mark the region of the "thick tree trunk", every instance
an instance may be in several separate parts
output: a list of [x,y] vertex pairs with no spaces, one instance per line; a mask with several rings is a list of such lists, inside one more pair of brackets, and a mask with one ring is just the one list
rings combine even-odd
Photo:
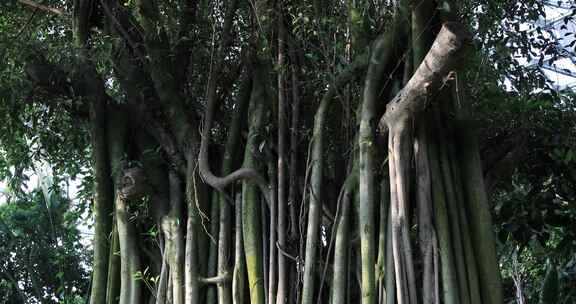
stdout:
[[269,303],[274,304],[284,304],[286,295],[286,282],[287,276],[285,256],[276,250],[277,246],[285,249],[286,245],[287,225],[286,226],[287,217],[287,191],[288,189],[286,171],[287,153],[287,108],[285,100],[286,93],[285,82],[286,84],[285,49],[285,42],[284,13],[281,1],[278,9],[279,13],[278,26],[279,35],[278,40],[278,59],[277,63],[281,70],[278,75],[278,121],[277,142],[278,148],[277,169],[278,197],[277,202],[278,206],[277,210],[278,220],[277,228],[271,224],[272,229],[271,234],[277,233],[278,243],[271,241],[271,258],[277,253],[277,264],[278,268],[277,277],[277,283],[273,280],[275,272],[272,264],[276,263],[274,259],[270,267],[270,280],[271,284],[270,289]]
[[377,99],[380,92],[381,79],[383,78],[384,71],[392,60],[395,29],[392,29],[377,40],[372,51],[370,63],[365,81],[359,133],[359,193],[360,197],[359,216],[361,243],[362,277],[362,304],[376,304],[377,296],[375,278],[376,249],[375,242],[375,224],[376,190],[375,171],[376,165],[376,144],[375,140]]
[[440,304],[438,284],[439,274],[437,267],[438,265],[438,249],[436,231],[434,225],[434,214],[432,196],[432,184],[429,170],[430,166],[428,156],[428,147],[430,143],[427,139],[428,135],[425,129],[426,124],[421,124],[416,132],[416,138],[414,148],[414,153],[416,162],[417,188],[416,192],[418,208],[418,220],[420,251],[422,258],[423,265],[422,284],[422,304]]
[[[242,188],[242,221],[245,225],[242,225],[245,258],[250,296],[250,303],[255,304],[261,304],[265,303],[264,271],[263,266],[265,262],[263,258],[263,248],[261,208],[261,202],[258,190],[254,184],[250,181],[244,181]],[[245,152],[243,167],[255,169],[259,167],[257,156],[260,143],[263,139],[260,135],[264,126],[266,94],[264,89],[265,79],[262,74],[263,72],[261,67],[257,67],[255,73],[250,108],[250,119],[248,139]]]
[[167,260],[170,271],[173,289],[168,291],[173,294],[173,304],[184,304],[184,286],[185,275],[183,266],[184,264],[184,246],[183,223],[181,220],[183,217],[183,189],[181,180],[174,171],[169,171],[169,200],[170,208],[168,213],[162,220],[162,226],[168,250]]
[[166,250],[164,247],[162,257],[162,263],[161,270],[159,278],[157,285],[155,296],[156,298],[155,304],[165,304],[167,300],[166,300],[168,284],[167,282],[168,280],[168,266],[166,254]]
[[336,229],[333,268],[333,276],[331,290],[331,304],[342,304],[346,303],[348,286],[348,266],[349,262],[348,247],[349,242],[352,202],[354,198],[354,192],[358,190],[358,172],[359,170],[357,162],[353,165],[350,173],[345,182],[339,199],[341,206],[341,212],[335,220]]
[[242,198],[239,193],[235,199],[235,247],[234,245],[235,251],[234,267],[232,285],[232,304],[244,304],[245,295],[246,295],[245,289],[246,283],[246,262],[243,243],[242,230]]
[[[236,156],[239,150],[240,142],[240,133],[243,125],[243,121],[246,117],[252,89],[252,77],[248,74],[243,81],[237,101],[236,105],[237,109],[234,113],[225,148],[223,164],[222,165],[222,174],[226,175],[231,172],[235,161],[237,161]],[[219,194],[220,214],[220,222],[218,244],[218,275],[221,276],[232,272],[230,265],[232,234],[232,208],[234,207],[228,196],[224,194]],[[218,284],[218,303],[223,304],[232,304],[232,295],[231,284]],[[237,204],[235,208],[241,208]]]
[[461,154],[460,162],[462,169],[462,178],[466,195],[466,202],[471,225],[470,226],[471,238],[477,266],[482,303],[494,304],[503,302],[503,298],[500,279],[500,274],[498,266],[498,260],[496,254],[495,241],[492,229],[492,222],[490,212],[490,208],[483,185],[483,181],[479,149],[475,135],[470,126],[465,126],[469,128],[460,128],[458,134],[458,140],[459,146],[463,148]]
[[386,178],[383,178],[380,184],[380,203],[379,214],[378,249],[378,253],[376,267],[376,287],[378,295],[378,304],[386,300],[387,296],[386,278],[388,270],[387,261],[387,250],[389,214],[390,213],[389,182]]
[[311,304],[313,300],[315,281],[314,275],[316,260],[316,251],[318,244],[320,217],[322,201],[324,161],[324,143],[325,139],[324,131],[329,103],[336,95],[338,87],[355,76],[358,71],[364,68],[367,63],[367,55],[359,57],[352,65],[337,78],[334,84],[329,87],[327,92],[325,93],[317,110],[314,121],[311,158],[311,171],[308,216],[308,220],[306,238],[302,295],[302,304]]
[[386,124],[389,136],[389,161],[391,189],[392,231],[392,239],[396,278],[396,286],[398,303],[416,303],[416,287],[412,253],[408,229],[409,219],[407,214],[409,207],[410,164],[412,156],[413,125],[417,123],[419,115],[442,87],[445,83],[450,72],[458,61],[458,54],[468,36],[461,28],[460,24],[450,23],[445,23],[430,50],[414,74],[399,94],[388,104],[386,112],[381,121]]
[[196,163],[191,153],[190,154],[187,173],[186,186],[187,213],[186,228],[186,238],[184,268],[184,299],[185,303],[196,303],[200,298],[200,286],[199,282],[200,274],[200,269],[198,253],[199,233],[200,226],[199,213],[199,201],[204,198],[199,179],[195,171]]
[[94,246],[91,299],[91,304],[96,304],[106,298],[108,273],[108,259],[110,248],[108,237],[112,227],[112,220],[111,215],[113,211],[113,190],[112,183],[110,179],[110,167],[107,146],[107,138],[104,99],[95,100],[90,103],[90,112],[92,128],[92,150],[93,155],[95,183],[94,190],[95,194],[93,207],[95,228],[94,237]]
[[140,266],[140,258],[137,245],[137,236],[132,223],[130,223],[130,217],[128,210],[127,201],[117,193],[116,204],[116,214],[120,247],[121,273],[121,284],[119,304],[134,304],[141,303],[141,282],[137,275],[141,271]]
[[[337,42],[331,55],[326,44],[341,38],[339,30],[331,37],[322,34],[329,28],[329,20],[318,20],[309,41],[297,41],[301,15],[293,15],[291,3],[278,3],[276,19],[268,16],[274,11],[261,0],[246,5],[239,1],[215,5],[205,1],[191,4],[184,1],[173,10],[184,10],[177,21],[166,20],[171,10],[148,1],[136,1],[137,18],[109,1],[100,1],[118,38],[115,74],[118,79],[105,85],[88,62],[88,11],[82,11],[76,37],[82,63],[88,67],[77,72],[86,92],[75,92],[89,101],[96,196],[94,202],[95,227],[94,268],[91,303],[114,303],[118,295],[122,304],[152,302],[159,304],[204,303],[236,304],[333,303],[426,303],[498,304],[502,301],[486,197],[477,186],[483,184],[476,147],[458,130],[447,120],[452,105],[441,107],[434,117],[429,104],[449,104],[452,100],[441,93],[451,86],[452,74],[468,36],[458,23],[445,23],[434,40],[437,19],[433,0],[413,5],[411,16],[404,4],[396,9],[390,27],[325,87],[300,77],[310,77],[315,72],[299,64],[328,64],[330,73],[338,69]],[[124,162],[141,162],[149,181],[150,209],[160,224],[164,242],[159,249],[140,239],[136,229],[151,229],[151,223],[131,220],[132,201],[117,194],[115,215],[117,234],[111,225],[114,193],[113,185]],[[342,127],[330,121],[329,110],[343,87],[350,92],[344,106],[359,104],[358,131],[351,147],[340,149],[341,140],[350,144],[349,121]],[[351,2],[344,9],[350,14],[349,35],[355,51],[365,48],[367,39],[374,35],[358,4]],[[322,292],[326,270],[319,277],[316,265],[333,262],[328,292]],[[105,93],[105,88],[118,95],[116,84],[125,91],[127,102],[117,104]],[[333,151],[346,151],[336,158],[355,164],[344,181],[345,162],[331,163]],[[377,124],[388,133],[388,148],[378,149]],[[405,86],[388,104],[382,118],[382,96],[389,96],[404,80]],[[309,99],[319,99],[313,90],[324,91],[312,122]],[[330,214],[337,195],[327,184],[342,189],[333,220]],[[291,81],[287,81],[286,46],[290,46]],[[303,157],[300,143],[311,139],[311,152]],[[224,151],[221,166],[216,166],[211,151]],[[288,127],[287,90],[292,94],[291,123]],[[78,9],[85,10],[97,0],[77,0]],[[299,206],[298,195],[306,191],[308,206]],[[155,288],[142,288],[150,277],[157,278]],[[321,60],[307,50],[311,45],[320,49]],[[156,164],[145,158],[150,151],[158,152]],[[196,110],[202,110],[204,124],[198,128]],[[366,77],[360,86],[353,84],[367,67]],[[241,71],[248,71],[240,86],[234,83]],[[388,174],[379,166],[388,152]],[[339,5],[333,3],[321,9],[323,16]],[[308,156],[309,168],[300,168],[298,162]],[[277,83],[277,92],[268,91],[272,77]],[[267,163],[271,188],[263,175]],[[275,119],[268,119],[269,110],[278,110]],[[418,240],[412,237],[412,225],[418,228]],[[205,236],[208,221],[213,242]],[[307,123],[313,123],[311,134],[305,131]],[[348,45],[346,57],[352,56],[352,45]],[[126,122],[124,126],[114,124],[117,118]],[[227,138],[222,150],[211,146],[221,144]],[[274,61],[276,69],[264,69]],[[346,118],[354,122],[349,108]],[[175,21],[177,32],[168,27]],[[333,223],[334,233],[326,233]],[[237,168],[243,152],[243,165]],[[298,180],[305,179],[303,190]],[[126,112],[135,117],[121,117]]]
[[106,304],[111,304],[116,303],[118,297],[120,293],[120,267],[121,263],[120,258],[117,253],[119,252],[119,240],[117,227],[115,221],[117,220],[114,220],[112,233],[111,237],[112,239],[109,256],[108,275],[107,285]]

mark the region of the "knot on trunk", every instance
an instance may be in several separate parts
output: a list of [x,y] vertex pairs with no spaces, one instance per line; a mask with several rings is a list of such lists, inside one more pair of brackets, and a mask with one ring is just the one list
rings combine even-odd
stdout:
[[143,197],[147,194],[149,189],[146,177],[143,169],[138,167],[134,167],[132,168],[128,168],[123,170],[122,174],[118,183],[118,195],[124,200],[134,200],[139,199]]

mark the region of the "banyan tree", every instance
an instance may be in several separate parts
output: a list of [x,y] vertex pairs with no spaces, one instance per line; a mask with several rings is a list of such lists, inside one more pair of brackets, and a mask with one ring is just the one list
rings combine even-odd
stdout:
[[34,89],[28,101],[79,122],[77,132],[85,132],[90,139],[94,232],[90,303],[188,303],[224,304],[399,303],[498,304],[503,302],[488,202],[467,89],[473,85],[466,61],[480,52],[474,45],[473,2],[420,0],[416,1],[180,0],[87,0],[34,2],[19,0],[20,8],[49,16],[64,25],[57,30],[71,54],[43,54],[39,51],[23,56],[23,72]]

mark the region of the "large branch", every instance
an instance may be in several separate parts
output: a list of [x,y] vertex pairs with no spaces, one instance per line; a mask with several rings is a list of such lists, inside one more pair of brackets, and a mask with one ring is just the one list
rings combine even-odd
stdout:
[[18,0],[18,2],[22,4],[30,7],[36,10],[40,10],[48,12],[60,16],[64,15],[64,13],[62,10],[44,5],[28,0]]
[[127,44],[131,47],[135,54],[141,61],[145,62],[146,55],[146,51],[144,48],[142,33],[142,29],[138,27],[135,23],[130,20],[130,15],[117,3],[113,1],[109,1],[99,0],[102,6],[102,11],[113,27],[118,33],[119,37],[125,40]]
[[[265,180],[255,169],[247,167],[240,168],[222,177],[215,175],[210,168],[209,157],[209,143],[210,133],[214,117],[215,107],[215,99],[210,99],[205,115],[200,148],[198,159],[199,171],[204,181],[212,187],[222,192],[229,185],[239,180],[249,180],[255,182],[260,188],[266,200],[269,201],[269,186]],[[259,78],[254,81],[261,81]]]
[[[58,97],[67,97],[73,100],[79,97],[84,98],[89,97],[86,91],[80,88],[85,87],[79,79],[68,73],[56,65],[49,62],[37,59],[36,62],[27,62],[25,65],[25,72],[37,91],[44,93],[43,98],[39,98],[45,105],[58,105],[63,107],[71,116],[82,119],[88,119],[88,108],[86,103],[71,103],[59,101]],[[173,167],[181,174],[184,174],[186,162],[171,133],[157,118],[152,115],[153,111],[150,105],[151,101],[143,100],[138,103],[130,103],[122,106],[107,94],[103,95],[108,104],[112,104],[126,108],[126,111],[134,113],[139,119],[143,128],[159,143]]]
[[[72,75],[59,66],[46,61],[42,56],[38,58],[30,58],[25,62],[24,69],[27,78],[34,87],[27,101],[39,101],[48,106],[58,106],[64,108],[73,118],[88,119],[88,106],[84,103],[74,102],[78,96],[83,97],[78,82]],[[59,97],[67,97],[65,100]],[[72,102],[67,101],[72,99]]]
[[462,54],[463,47],[470,38],[469,34],[464,28],[462,24],[454,22],[444,23],[431,48],[420,65],[406,85],[387,106],[387,109],[380,121],[380,129],[384,129],[394,124],[399,120],[412,117],[425,109],[427,105],[446,83],[450,77],[450,73],[456,66]]

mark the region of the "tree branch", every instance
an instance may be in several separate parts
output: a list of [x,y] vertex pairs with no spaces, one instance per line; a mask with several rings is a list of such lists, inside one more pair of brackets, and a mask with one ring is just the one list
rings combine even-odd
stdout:
[[207,91],[207,108],[205,113],[203,131],[202,131],[200,152],[198,157],[199,171],[205,182],[214,188],[222,192],[230,184],[240,179],[253,180],[259,185],[267,201],[269,201],[268,185],[263,178],[253,168],[241,168],[223,177],[219,177],[214,174],[210,167],[208,153],[209,155],[209,148],[210,134],[217,101],[217,90],[218,76],[224,60],[224,50],[229,44],[231,39],[230,35],[232,23],[236,10],[236,1],[233,1],[227,13],[224,26],[221,43],[216,55],[217,61],[213,66],[210,76]]
[[22,4],[33,8],[36,10],[40,10],[61,16],[65,14],[62,10],[44,5],[28,0],[18,0],[18,2]]
[[423,111],[430,100],[446,83],[450,78],[450,72],[455,68],[459,58],[462,54],[463,47],[470,38],[470,34],[465,30],[463,25],[455,22],[448,22],[443,24],[442,28],[439,33],[430,50],[420,65],[406,85],[387,106],[387,110],[380,120],[380,129],[384,129],[392,125],[399,120],[408,118]]

